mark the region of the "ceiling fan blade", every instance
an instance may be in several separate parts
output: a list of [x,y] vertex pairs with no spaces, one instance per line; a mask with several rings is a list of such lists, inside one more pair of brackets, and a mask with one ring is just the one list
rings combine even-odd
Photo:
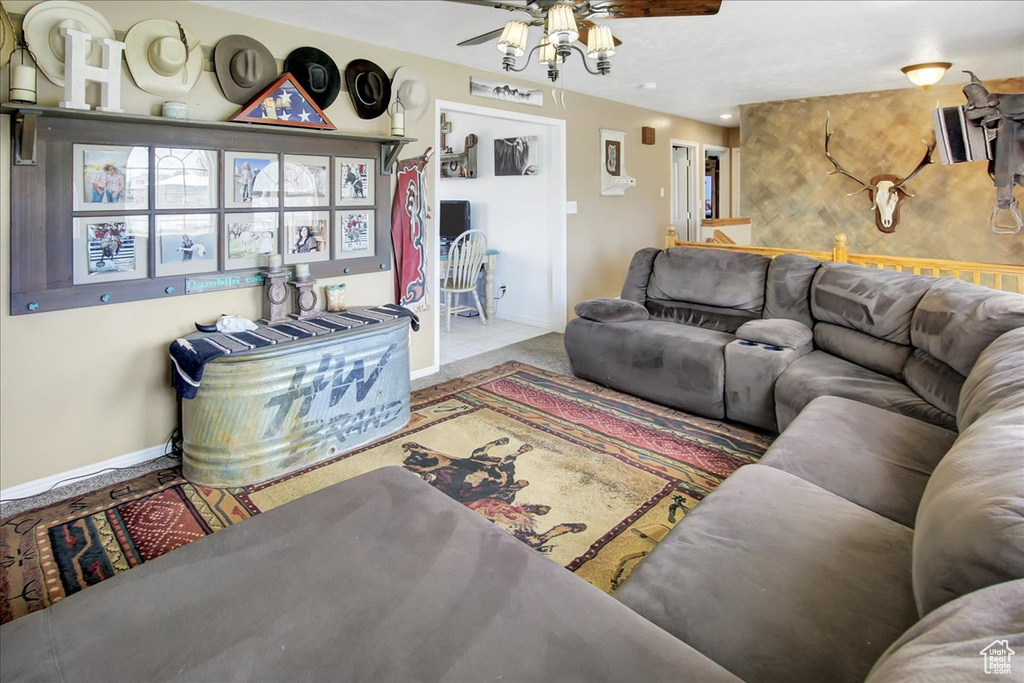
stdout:
[[457,46],[469,46],[482,44],[499,37],[505,27],[502,27],[497,29],[477,36],[458,43]]
[[544,12],[539,10],[531,3],[527,5],[523,5],[487,0],[446,0],[449,2],[503,10],[515,12],[523,12],[528,14],[534,18],[543,18]]
[[721,0],[605,0],[590,3],[590,8],[593,16],[603,18],[640,18],[649,17],[654,18],[684,16],[699,16],[714,15],[718,13],[721,5]]
[[[585,45],[587,44],[589,29],[595,27],[595,23],[586,19],[577,20],[577,26],[579,34],[578,40]],[[623,42],[613,35],[614,46],[619,47]]]

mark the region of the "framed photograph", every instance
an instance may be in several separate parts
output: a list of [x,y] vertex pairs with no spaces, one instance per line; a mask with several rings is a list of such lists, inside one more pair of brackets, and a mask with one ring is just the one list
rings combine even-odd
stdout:
[[147,216],[89,216],[74,218],[73,235],[73,284],[77,285],[137,279],[148,277],[148,262],[149,223]]
[[326,211],[293,211],[284,213],[285,248],[283,261],[288,264],[330,260],[330,229],[329,225],[330,213]]
[[369,206],[375,203],[375,193],[374,188],[376,180],[374,159],[364,158],[335,158],[336,191],[335,196],[335,204],[341,206]]
[[636,180],[627,174],[625,155],[626,151],[624,131],[601,128],[599,132],[600,136],[600,168],[601,196],[623,196],[626,190],[636,186]]
[[279,205],[280,168],[278,154],[226,151],[224,155],[225,172],[224,177],[224,207],[229,208],[275,208]]
[[154,149],[155,185],[155,208],[164,210],[199,209],[218,209],[218,181],[219,151],[182,148],[164,148],[158,147]]
[[494,176],[509,176],[538,175],[539,171],[538,160],[539,136],[525,136],[494,140]]
[[108,214],[121,211],[144,210],[149,209],[149,151],[147,147],[74,144],[73,149],[73,190],[75,211],[101,211]]
[[525,86],[512,84],[471,76],[470,81],[470,95],[480,97],[540,107],[544,105],[542,89],[537,88],[530,88]]
[[621,175],[621,142],[614,140],[606,140],[604,147],[604,161],[605,171],[611,176],[617,177]]
[[349,210],[337,212],[335,224],[337,251],[336,259],[348,259],[365,257],[374,255],[375,245],[374,235],[375,231],[373,210]]
[[181,214],[177,215],[156,215],[156,276],[181,275],[214,271],[218,270],[218,216],[214,214]]
[[257,213],[227,213],[224,218],[225,226],[223,233],[223,246],[225,257],[225,270],[265,267],[267,255],[279,253],[279,215],[275,212],[259,212]]
[[312,207],[329,206],[329,181],[330,157],[293,155],[284,154],[284,207]]

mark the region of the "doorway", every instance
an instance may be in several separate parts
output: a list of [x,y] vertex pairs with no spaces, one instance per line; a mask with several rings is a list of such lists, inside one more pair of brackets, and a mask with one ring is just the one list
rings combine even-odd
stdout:
[[700,175],[697,171],[697,160],[699,156],[699,143],[688,141],[671,139],[671,212],[670,221],[675,228],[678,238],[688,241],[696,241],[698,237],[700,217],[702,213],[699,209],[699,191]]

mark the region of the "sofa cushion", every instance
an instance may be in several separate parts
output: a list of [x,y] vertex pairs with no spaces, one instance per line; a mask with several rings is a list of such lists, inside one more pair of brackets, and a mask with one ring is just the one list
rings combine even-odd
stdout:
[[958,409],[959,395],[965,378],[950,367],[920,349],[914,349],[903,370],[903,381],[919,395],[932,405],[949,414],[956,415]]
[[909,571],[912,531],[788,473],[759,465],[748,465],[731,475],[676,526],[614,594],[619,600],[746,681],[772,682],[815,681],[861,681],[885,648],[917,620]]
[[756,313],[739,309],[732,309],[685,302],[648,299],[646,304],[652,318],[673,321],[677,323],[701,327],[722,332],[734,333],[740,326],[749,321],[758,319]]
[[598,298],[580,302],[575,306],[574,311],[577,316],[598,322],[624,322],[634,320],[647,320],[649,316],[648,310],[642,305],[636,302],[624,299]]
[[937,466],[926,487],[917,515],[913,562],[914,591],[921,616],[960,596],[1000,582],[1024,578],[1024,421],[1020,409],[996,407],[963,431],[952,448]]
[[3,680],[152,681],[475,681],[500,678],[510,681],[705,680],[736,681],[728,672],[502,530],[400,467],[388,467],[336,484],[187,545],[0,628]]
[[892,343],[850,328],[828,323],[817,323],[814,328],[814,338],[817,347],[833,355],[896,379],[901,379],[905,364],[913,349],[909,346]]
[[962,431],[991,409],[1006,402],[1006,407],[1014,406],[1019,410],[1024,408],[1024,327],[1006,332],[982,352],[961,389],[957,418],[958,427]]
[[813,326],[813,320],[810,311],[810,288],[813,277],[823,262],[806,256],[792,254],[782,254],[774,258],[768,267],[763,318],[789,319],[802,323],[809,328]]
[[811,330],[804,324],[788,319],[760,319],[744,323],[736,332],[737,337],[743,340],[761,343],[785,348],[798,349],[803,347],[811,342],[813,337]]
[[717,419],[724,417],[724,347],[736,338],[731,334],[660,320],[634,321],[610,324],[575,318],[567,325],[564,341],[572,372],[577,376],[660,404]]
[[974,285],[951,278],[944,278],[934,284],[922,298],[913,315],[911,338],[914,345],[948,365],[962,375],[969,374],[980,353],[1001,334],[1018,327],[1024,327],[1024,296],[994,290]]
[[824,396],[811,401],[776,440],[761,460],[761,464],[786,471],[885,517],[912,528],[921,498],[932,471],[954,442],[957,435],[949,430],[873,406],[844,398]]
[[811,290],[811,309],[815,320],[854,329],[877,338],[903,345],[909,345],[911,320],[916,306],[935,279],[930,277],[890,271],[869,269],[848,264],[828,263],[819,268],[814,277]]
[[639,250],[635,253],[631,260],[623,287],[620,295],[622,299],[629,300],[642,304],[646,302],[648,285],[654,260],[663,250],[650,247]]
[[794,362],[780,375],[775,387],[776,410],[779,429],[784,430],[808,403],[820,396],[840,396],[905,415],[950,429],[956,429],[954,417],[934,407],[900,382],[822,351],[816,350]]
[[647,298],[666,301],[680,301],[756,312],[759,316],[764,304],[765,282],[770,259],[762,255],[721,250],[697,248],[673,248],[661,252],[655,257],[650,280],[647,286]]
[[1017,659],[1009,658],[1009,672],[991,678],[1008,680],[1014,671],[1019,671],[1024,653],[1024,579],[998,584],[966,595],[946,604],[930,613],[913,626],[888,648],[871,670],[866,683],[933,683],[937,681],[967,681],[988,679],[985,653],[993,644],[997,648],[1005,645],[1015,652]]

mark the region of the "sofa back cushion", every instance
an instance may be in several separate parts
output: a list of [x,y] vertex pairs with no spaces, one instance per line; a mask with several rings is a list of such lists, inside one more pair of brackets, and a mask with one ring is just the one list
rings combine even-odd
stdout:
[[1003,402],[987,412],[964,431],[936,467],[926,486],[916,517],[912,564],[913,587],[918,610],[921,616],[958,597],[1001,582],[1024,578],[1024,471],[1020,448],[1024,440],[1024,425],[1019,407]]
[[817,347],[833,355],[896,379],[901,379],[904,366],[912,351],[912,347],[892,343],[850,328],[828,323],[819,322],[814,327],[814,339]]
[[980,355],[962,386],[957,415],[957,426],[960,431],[964,431],[983,415],[995,408],[1024,411],[1024,327],[1020,327],[1003,334],[988,346]]
[[645,248],[636,252],[631,261],[621,293],[620,298],[642,304],[646,302],[648,286],[654,260],[663,250],[656,248]]
[[911,321],[916,305],[936,279],[929,277],[882,270],[871,270],[855,265],[830,263],[819,268],[813,279],[811,291],[811,311],[816,321],[825,322],[852,329],[895,344],[909,345]]
[[654,259],[652,271],[646,293],[648,299],[685,302],[754,312],[759,315],[764,305],[766,277],[770,259],[763,255],[701,248],[673,248],[662,251]]
[[812,279],[823,262],[816,259],[796,254],[783,254],[774,258],[768,268],[763,318],[790,319],[804,324],[809,328],[814,327],[810,310],[810,290]]
[[651,319],[668,320],[684,324],[722,332],[735,333],[738,328],[745,323],[752,320],[759,320],[757,313],[740,309],[713,306],[684,302],[648,299],[646,307]]
[[920,349],[914,349],[904,368],[902,379],[912,390],[932,405],[951,415],[957,415],[960,392],[965,378],[953,369]]

